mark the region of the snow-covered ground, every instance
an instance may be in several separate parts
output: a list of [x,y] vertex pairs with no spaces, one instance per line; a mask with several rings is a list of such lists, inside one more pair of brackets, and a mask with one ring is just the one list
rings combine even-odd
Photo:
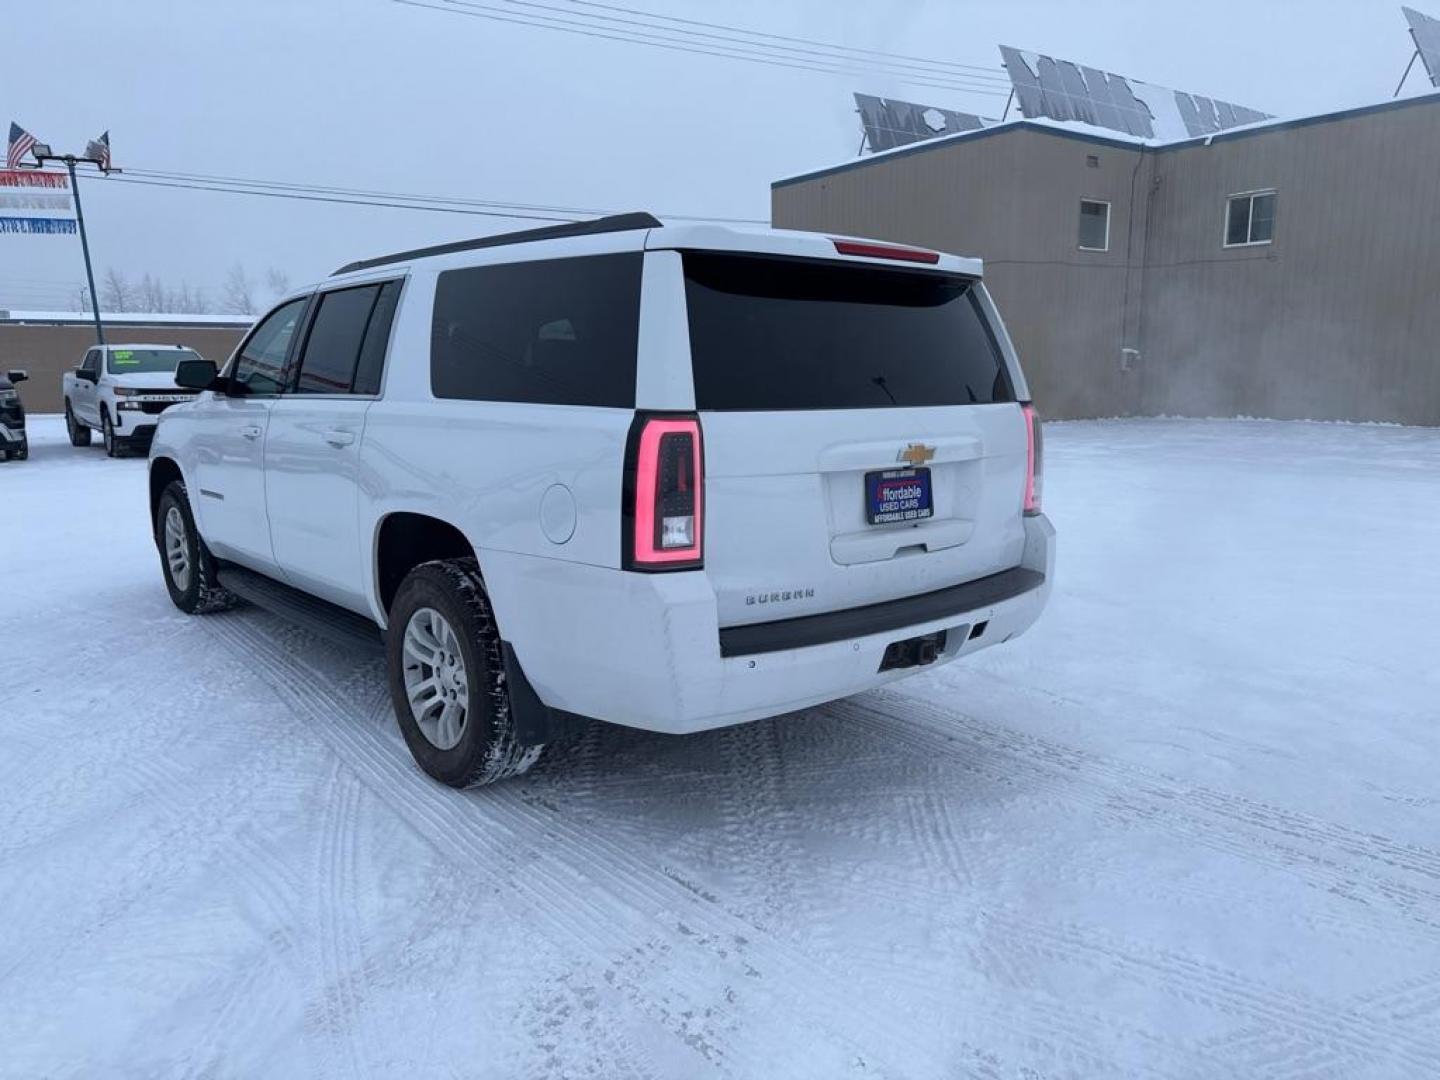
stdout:
[[732,730],[679,739],[600,727],[520,781],[468,794],[437,787],[413,767],[394,726],[381,672],[254,609],[191,620],[171,609],[146,529],[145,463],[68,447],[54,418],[34,419],[32,460],[0,469],[0,1076],[793,1077],[1416,1077],[1440,1075],[1440,430],[1253,422],[1102,422],[1051,426],[1046,500],[1060,533],[1059,579],[1050,610],[1027,638],[879,693]]

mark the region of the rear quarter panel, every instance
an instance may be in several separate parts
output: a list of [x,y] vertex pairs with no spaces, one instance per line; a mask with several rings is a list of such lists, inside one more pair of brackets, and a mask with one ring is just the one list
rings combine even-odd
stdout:
[[[487,552],[500,552],[616,568],[620,561],[620,505],[624,451],[633,409],[435,399],[430,386],[430,338],[436,280],[446,261],[411,271],[387,357],[384,394],[368,411],[360,457],[359,485],[361,537],[370,537],[372,614],[383,623],[375,571],[379,532],[385,517],[397,512],[419,513],[450,523],[465,534],[486,572]],[[526,245],[526,257],[544,258],[581,253],[573,240],[560,252],[544,244]],[[510,252],[455,261],[454,265],[520,261]],[[595,252],[620,250],[613,237]],[[542,505],[552,528],[542,528]]]

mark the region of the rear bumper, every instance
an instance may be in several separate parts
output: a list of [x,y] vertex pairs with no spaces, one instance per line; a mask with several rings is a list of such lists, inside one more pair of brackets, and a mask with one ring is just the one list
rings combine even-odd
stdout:
[[[886,646],[895,641],[947,630],[947,644],[935,663],[944,663],[1017,636],[1032,625],[1049,599],[1054,563],[1054,529],[1043,515],[1026,519],[1026,546],[1018,568],[929,596],[930,610],[915,604],[927,596],[785,623],[724,630],[718,626],[715,597],[704,572],[645,575],[496,551],[482,552],[482,567],[503,636],[510,642],[539,698],[551,708],[653,731],[687,733],[731,725],[804,708],[889,683],[923,668],[879,671]],[[828,641],[790,646],[783,638],[799,641],[823,628]],[[911,603],[918,621],[897,624],[895,618]],[[814,620],[854,620],[853,625],[824,627]],[[971,638],[971,628],[986,623],[982,635]]]

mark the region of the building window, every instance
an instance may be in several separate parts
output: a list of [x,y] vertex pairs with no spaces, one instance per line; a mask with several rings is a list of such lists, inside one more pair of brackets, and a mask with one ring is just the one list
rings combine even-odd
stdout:
[[1237,247],[1270,244],[1273,240],[1275,223],[1277,194],[1273,190],[1238,194],[1228,197],[1225,241],[1225,247]]
[[1101,201],[1082,199],[1080,205],[1079,228],[1079,249],[1084,251],[1107,252],[1109,247],[1110,203]]

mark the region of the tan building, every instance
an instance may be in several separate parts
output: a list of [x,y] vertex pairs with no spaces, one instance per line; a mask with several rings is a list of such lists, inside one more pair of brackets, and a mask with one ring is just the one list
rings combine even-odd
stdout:
[[1020,350],[1038,405],[1049,416],[1180,415],[1375,420],[1440,426],[1440,93],[1289,122],[1273,122],[1162,146],[1075,125],[1022,121],[925,142],[779,181],[772,187],[772,218],[777,227],[849,233],[978,256]]
[[[20,387],[27,412],[35,414],[62,412],[63,404],[61,394],[62,374],[79,365],[86,350],[96,342],[95,328],[90,316],[71,313],[15,312],[0,310],[0,370],[27,369],[31,380]],[[101,314],[108,344],[143,343],[186,345],[220,364],[226,360],[252,321],[249,317]]]

